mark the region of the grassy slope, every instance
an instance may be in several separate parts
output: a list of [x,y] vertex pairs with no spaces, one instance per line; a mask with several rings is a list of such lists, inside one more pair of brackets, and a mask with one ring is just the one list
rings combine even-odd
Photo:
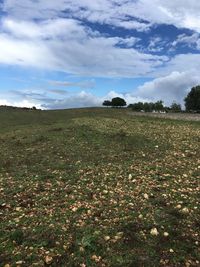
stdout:
[[[54,111],[0,111],[0,267],[8,264],[26,266],[45,266],[47,262],[52,266],[111,266],[116,267],[133,266],[199,266],[200,221],[199,212],[199,178],[200,164],[199,160],[200,123],[194,123],[129,116],[125,110],[101,109],[82,109],[78,110]],[[150,234],[151,228],[156,228],[159,233],[156,237]],[[163,236],[166,231],[170,236]]]

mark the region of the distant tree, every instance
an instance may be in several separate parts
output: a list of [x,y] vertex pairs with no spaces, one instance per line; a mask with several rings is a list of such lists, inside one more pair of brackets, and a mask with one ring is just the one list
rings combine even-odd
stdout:
[[118,97],[114,97],[116,98],[113,98],[111,102],[113,108],[114,107],[122,107],[126,106],[126,101],[122,98]]
[[133,111],[138,111],[153,112],[154,110],[157,111],[165,111],[166,109],[163,105],[163,101],[159,100],[161,101],[154,102],[156,103],[150,102],[143,102],[145,103],[140,102],[128,105],[130,106],[128,107],[131,107]]
[[133,106],[131,106],[133,111],[140,111],[144,109],[144,104],[141,102],[137,102],[139,103],[130,104]]
[[152,111],[150,103],[146,102],[145,102],[143,106],[144,111],[147,112],[151,112]]
[[102,105],[105,106],[112,106],[112,102],[109,100],[105,100]]
[[37,110],[35,106],[34,107],[33,105],[32,110]]
[[195,87],[193,87],[184,100],[185,100],[185,103],[186,111],[200,111],[200,85],[199,85]]
[[175,102],[173,102],[170,107],[170,110],[174,112],[181,112],[182,110],[181,105]]
[[150,102],[145,102],[143,105],[143,110],[146,112],[151,112],[155,110],[159,110],[157,108],[157,101],[156,103]]
[[133,108],[133,104],[130,104],[126,107],[129,108]]
[[161,100],[159,101],[158,101],[154,103],[154,107],[155,111],[163,111],[164,110],[163,101]]

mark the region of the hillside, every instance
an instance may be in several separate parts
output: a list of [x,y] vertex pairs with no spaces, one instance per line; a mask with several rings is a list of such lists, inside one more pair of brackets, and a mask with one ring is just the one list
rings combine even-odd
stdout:
[[78,109],[54,111],[9,110],[0,113],[0,266],[56,266],[93,266],[132,267],[143,266],[147,267],[162,266],[200,266],[200,210],[199,206],[200,140],[200,122],[170,120],[133,115],[122,109],[101,109]]

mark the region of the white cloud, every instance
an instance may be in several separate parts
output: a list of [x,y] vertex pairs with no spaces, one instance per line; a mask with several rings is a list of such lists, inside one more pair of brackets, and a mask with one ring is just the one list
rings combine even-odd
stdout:
[[156,73],[155,74],[156,77],[169,75],[170,73],[175,71],[182,72],[186,72],[190,71],[194,73],[198,73],[199,76],[198,70],[200,69],[200,54],[193,54],[189,53],[187,54],[179,54],[175,56],[169,61],[165,65],[163,68],[158,69]]
[[0,63],[14,65],[28,66],[30,67],[47,68],[47,70],[50,66],[54,65],[56,60],[47,46],[43,43],[36,41],[30,41],[26,40],[26,41],[16,39],[6,34],[0,34]]
[[[163,41],[159,37],[153,38],[146,50],[148,54],[143,51],[138,52],[134,46],[140,40],[133,36],[128,36],[123,38],[119,37],[102,36],[99,32],[92,30],[80,22],[81,19],[86,19],[93,22],[106,23],[112,26],[121,26],[127,28],[131,28],[130,24],[138,24],[137,29],[148,29],[150,25],[158,23],[164,23],[173,24],[181,28],[188,23],[190,29],[189,18],[193,17],[196,18],[195,29],[199,27],[198,20],[198,9],[200,5],[197,1],[181,1],[177,0],[164,2],[160,0],[151,1],[147,0],[129,1],[131,0],[114,0],[116,1],[100,0],[93,1],[85,0],[45,0],[41,1],[21,0],[5,0],[3,6],[3,10],[9,14],[2,19],[2,30],[0,34],[0,63],[16,65],[36,67],[45,69],[58,70],[78,75],[87,76],[110,77],[134,77],[145,76],[152,77],[156,76],[159,68],[161,69],[168,58],[166,57],[152,55],[148,53],[162,51]],[[182,62],[178,65],[178,56],[168,62],[169,67],[163,69],[166,71],[169,69],[168,74],[173,71],[182,71]],[[175,42],[193,42],[197,35],[194,34],[189,40],[186,36],[182,36]],[[200,42],[197,40],[195,45],[200,46]],[[64,16],[69,18],[62,18],[59,16]]]
[[38,109],[43,109],[45,108],[41,106],[43,105],[37,103],[33,101],[34,102],[31,102],[27,100],[23,100],[23,99],[18,101],[14,101],[5,99],[0,99],[0,105],[10,106],[17,107],[23,107],[32,108],[34,106]]
[[[69,73],[86,76],[113,77],[130,77],[148,74],[153,71],[155,67],[161,66],[167,57],[157,56],[153,56],[149,54],[142,53],[133,48],[128,48],[140,39],[132,37],[123,38],[119,37],[108,37],[100,36],[97,31],[92,31],[75,20],[69,19],[62,19],[50,20],[38,23],[23,21],[20,22],[9,19],[4,19],[3,24],[4,29],[7,33],[0,33],[0,63],[36,67],[40,68],[64,71]],[[57,26],[62,25],[61,29]],[[119,47],[123,45],[126,47]],[[33,31],[33,36],[31,37]]]
[[144,85],[140,86],[136,92],[134,94],[144,98],[146,98],[153,101],[159,100],[163,100],[164,101],[166,105],[170,105],[173,101],[177,101],[179,103],[183,104],[185,96],[187,95],[188,90],[189,90],[194,86],[200,83],[200,78],[197,72],[192,71],[189,71],[185,72],[173,72],[169,75],[159,78],[157,78],[150,82],[146,82]]
[[196,0],[170,0],[166,1],[160,0],[139,0],[135,1],[129,0],[97,0],[93,1],[89,0],[44,0],[40,1],[24,0],[5,0],[3,6],[3,10],[16,18],[21,19],[22,13],[24,19],[37,18],[54,18],[59,15],[72,16],[81,19],[85,19],[92,22],[98,22],[102,24],[107,24],[115,26],[120,26],[129,29],[147,30],[152,24],[159,23],[173,24],[178,27],[185,27],[193,30],[200,31],[200,18],[199,14],[200,6],[200,2]]
[[78,21],[71,19],[67,19],[59,18],[42,20],[42,21],[35,23],[37,22],[23,20],[19,20],[8,18],[4,18],[2,21],[2,26],[4,31],[11,34],[15,37],[23,39],[32,39],[30,40],[39,39],[44,39],[44,40],[48,38],[56,39],[58,38],[69,39],[70,37],[72,40],[74,36],[77,37],[77,32],[79,38],[85,38],[85,30]]
[[115,91],[111,91],[107,94],[105,96],[99,97],[91,93],[84,91],[85,90],[75,93],[71,93],[61,90],[52,90],[51,94],[46,94],[51,90],[44,91],[44,90],[39,93],[37,91],[28,90],[24,91],[12,91],[2,94],[1,95],[0,105],[5,105],[23,107],[32,107],[34,106],[38,108],[45,109],[64,109],[68,108],[89,107],[101,107],[104,100],[111,99],[115,97],[120,97],[125,99],[128,104],[137,102],[142,101],[148,101],[148,99],[140,96],[135,96],[130,93],[119,93]]
[[188,46],[193,47],[197,49],[200,49],[200,34],[198,33],[193,33],[192,35],[188,35],[184,34],[179,35],[176,40],[172,43],[172,46],[177,46],[177,44],[184,44]]
[[46,109],[62,109],[71,108],[86,107],[90,107],[101,106],[102,102],[101,103],[101,98],[99,98],[92,94],[88,93],[84,91],[81,91],[81,92],[74,94],[68,96],[62,99],[56,99],[48,101],[46,101],[41,105]]
[[[136,49],[139,39],[133,36],[120,37],[116,36],[112,37],[103,35],[87,26],[84,21],[110,25],[112,27],[120,27],[126,29],[134,29],[145,32],[155,25],[163,23],[187,28],[196,32],[190,35],[180,35],[171,46],[175,46],[179,43],[190,45],[200,49],[199,35],[200,31],[200,2],[196,0],[171,0],[167,1],[159,0],[94,0],[44,0],[40,1],[24,0],[5,0],[1,6],[6,15],[1,18],[0,43],[0,64],[16,65],[62,71],[73,74],[90,77],[136,77],[143,76],[156,78],[151,82],[146,83],[138,89],[137,94],[119,94],[113,91],[104,97],[119,96],[125,98],[128,103],[151,99],[163,99],[167,104],[174,100],[181,102],[188,88],[200,82],[198,72],[200,68],[200,54],[185,54],[177,55],[170,59],[164,56],[156,56],[148,53],[161,51],[164,44],[160,37],[152,38],[146,49],[146,53]],[[51,108],[81,106],[88,106],[99,105],[102,99],[83,91],[77,94],[69,95],[63,99],[39,99],[29,96],[25,103],[21,98],[18,102],[10,101],[14,104],[42,105],[47,101],[46,107]],[[64,86],[75,86],[65,82]],[[84,85],[78,85],[84,89]]]
[[143,97],[137,96],[135,96],[130,93],[119,93],[115,91],[110,91],[109,93],[102,97],[95,96],[94,94],[88,93],[84,91],[81,91],[81,92],[73,94],[69,94],[68,96],[63,99],[59,99],[52,101],[49,102],[51,103],[45,103],[43,106],[48,109],[61,109],[79,107],[98,107],[102,106],[103,101],[106,100],[110,100],[115,97],[119,97],[124,98],[127,103],[127,105],[133,103],[141,101],[148,101],[149,99]]

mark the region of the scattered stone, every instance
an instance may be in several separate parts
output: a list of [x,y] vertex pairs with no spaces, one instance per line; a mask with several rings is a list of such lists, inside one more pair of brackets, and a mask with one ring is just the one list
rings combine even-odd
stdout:
[[151,235],[155,236],[159,235],[159,233],[157,229],[158,228],[152,228],[150,232]]
[[16,265],[22,265],[23,263],[23,261],[18,261],[17,260]]
[[49,265],[52,263],[53,259],[51,256],[47,255],[45,258],[45,262],[48,266]]
[[110,236],[105,236],[104,239],[106,241],[110,240]]
[[189,209],[185,207],[186,208],[184,208],[180,211],[184,214],[188,214],[189,213]]

